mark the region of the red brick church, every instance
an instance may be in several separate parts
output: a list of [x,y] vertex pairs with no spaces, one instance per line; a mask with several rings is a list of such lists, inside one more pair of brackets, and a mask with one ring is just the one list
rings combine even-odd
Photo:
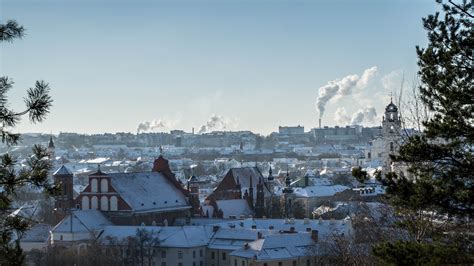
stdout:
[[176,218],[190,217],[192,207],[188,198],[190,193],[182,187],[171,170],[168,161],[160,155],[154,162],[152,171],[148,172],[124,173],[103,173],[99,168],[97,172],[90,175],[88,184],[82,192],[72,201],[72,181],[73,175],[63,166],[53,175],[55,180],[63,183],[63,190],[67,192],[63,197],[56,197],[56,207],[62,210],[77,208],[83,210],[94,209],[100,210],[115,225],[157,225],[165,223],[173,223]]

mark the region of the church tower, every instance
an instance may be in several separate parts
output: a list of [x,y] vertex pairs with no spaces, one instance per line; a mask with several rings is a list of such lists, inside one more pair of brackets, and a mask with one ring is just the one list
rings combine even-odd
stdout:
[[391,171],[391,161],[389,155],[397,152],[399,147],[401,144],[401,119],[398,108],[391,99],[390,104],[386,106],[384,115],[382,123],[382,136],[384,144],[384,158],[383,171]]
[[50,139],[48,145],[47,151],[49,155],[49,158],[52,159],[55,157],[55,146],[54,144],[52,135],[51,134]]
[[283,190],[283,199],[282,197],[283,202],[284,212],[284,216],[287,218],[292,218],[293,216],[293,203],[294,205],[295,196],[291,187],[291,179],[289,175],[289,171],[287,170],[285,181],[285,187]]
[[261,179],[260,177],[259,182],[257,185],[257,191],[255,209],[255,214],[257,218],[262,218],[264,215],[264,186],[262,178]]
[[57,171],[53,173],[53,178],[55,183],[60,185],[60,190],[58,194],[54,196],[55,200],[55,220],[59,222],[75,207],[74,205],[73,176],[72,172],[63,165]]
[[249,176],[249,183],[248,194],[247,199],[249,207],[253,210],[254,208],[254,191],[252,181],[252,176]]
[[189,202],[192,208],[192,216],[201,216],[200,202],[199,197],[199,182],[196,176],[192,175],[188,180],[188,184],[187,185],[189,193]]

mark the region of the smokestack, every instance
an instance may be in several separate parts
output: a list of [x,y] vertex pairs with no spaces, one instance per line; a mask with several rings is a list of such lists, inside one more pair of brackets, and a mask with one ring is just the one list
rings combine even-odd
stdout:
[[194,136],[195,131],[193,126],[192,129],[192,133]]
[[321,128],[321,118],[319,118],[319,128]]

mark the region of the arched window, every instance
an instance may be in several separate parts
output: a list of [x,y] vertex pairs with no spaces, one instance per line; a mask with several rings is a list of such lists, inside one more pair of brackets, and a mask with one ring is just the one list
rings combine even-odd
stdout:
[[91,182],[91,192],[98,192],[98,183],[97,179],[92,179]]
[[102,193],[107,192],[108,192],[108,180],[104,178],[104,179],[101,180],[101,184],[100,188]]
[[83,196],[82,199],[82,210],[88,210],[90,208],[89,203],[89,198],[87,196]]
[[106,196],[102,196],[100,200],[100,209],[103,211],[108,211],[109,207],[108,209],[109,206],[108,205],[108,198]]
[[113,211],[117,211],[118,209],[118,201],[116,196],[112,196],[110,199],[110,210]]
[[98,200],[97,196],[93,196],[91,199],[91,209],[98,209]]

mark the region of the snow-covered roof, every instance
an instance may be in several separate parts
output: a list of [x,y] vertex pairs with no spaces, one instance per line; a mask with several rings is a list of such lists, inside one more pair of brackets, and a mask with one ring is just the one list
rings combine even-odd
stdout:
[[54,227],[52,231],[56,233],[58,232],[73,233],[77,233],[92,232],[100,229],[107,225],[113,225],[100,211],[96,210],[77,210],[72,212],[68,215],[60,222]]
[[52,174],[54,175],[72,175],[72,172],[64,165],[63,165]]
[[190,208],[183,193],[166,179],[164,175],[158,172],[143,172],[139,173],[111,173],[106,175],[111,176],[111,184],[125,201],[130,205],[133,210],[141,212],[162,210],[163,211],[175,209],[185,209]]
[[208,247],[212,249],[231,250],[236,250],[242,247],[246,243],[256,240],[258,237],[258,231],[263,235],[267,235],[273,233],[268,230],[255,230],[251,229],[231,228],[219,228],[212,237],[209,243]]
[[161,247],[178,247],[185,248],[205,246],[208,244],[212,232],[212,228],[201,226],[184,226],[180,227],[176,226],[172,227],[164,226],[106,226],[101,234],[99,239],[105,243],[111,239],[114,239],[119,241],[127,238],[136,236],[137,229],[143,229],[153,233],[159,240]]
[[300,233],[296,234],[279,234],[269,235],[251,242],[249,243],[247,248],[243,247],[238,250],[234,251],[229,255],[239,257],[250,258],[267,261],[268,260],[277,260],[309,256],[315,244],[314,240],[311,237],[311,233]]
[[102,164],[110,160],[110,158],[98,157],[99,158],[90,159],[86,161],[86,163],[91,164]]
[[51,225],[47,224],[36,224],[33,226],[24,233],[21,239],[21,242],[43,242],[41,243],[47,242],[47,241],[49,237],[49,233],[52,227]]
[[305,188],[298,187],[294,188],[294,194],[298,197],[317,197],[332,196],[336,194],[337,193],[350,189],[349,187],[341,185],[332,185],[330,186],[313,186],[303,187]]
[[[352,224],[349,219],[337,220],[308,220],[296,219],[292,220],[280,219],[250,219],[236,220],[217,221],[212,224],[208,223],[207,226],[218,226],[221,228],[230,228],[234,230],[239,229],[257,230],[262,229],[267,229],[278,231],[290,231],[292,226],[296,232],[307,232],[308,228],[312,230],[318,230],[319,235],[319,239],[326,239],[330,237],[335,233],[349,235],[352,231]],[[190,223],[199,224],[199,219],[192,219]]]
[[248,202],[244,199],[232,199],[228,200],[218,200],[216,201],[218,208],[222,210],[223,212],[223,218],[230,218],[228,217],[234,215],[238,217],[241,215],[249,216],[248,215],[252,214],[252,212],[249,207]]

